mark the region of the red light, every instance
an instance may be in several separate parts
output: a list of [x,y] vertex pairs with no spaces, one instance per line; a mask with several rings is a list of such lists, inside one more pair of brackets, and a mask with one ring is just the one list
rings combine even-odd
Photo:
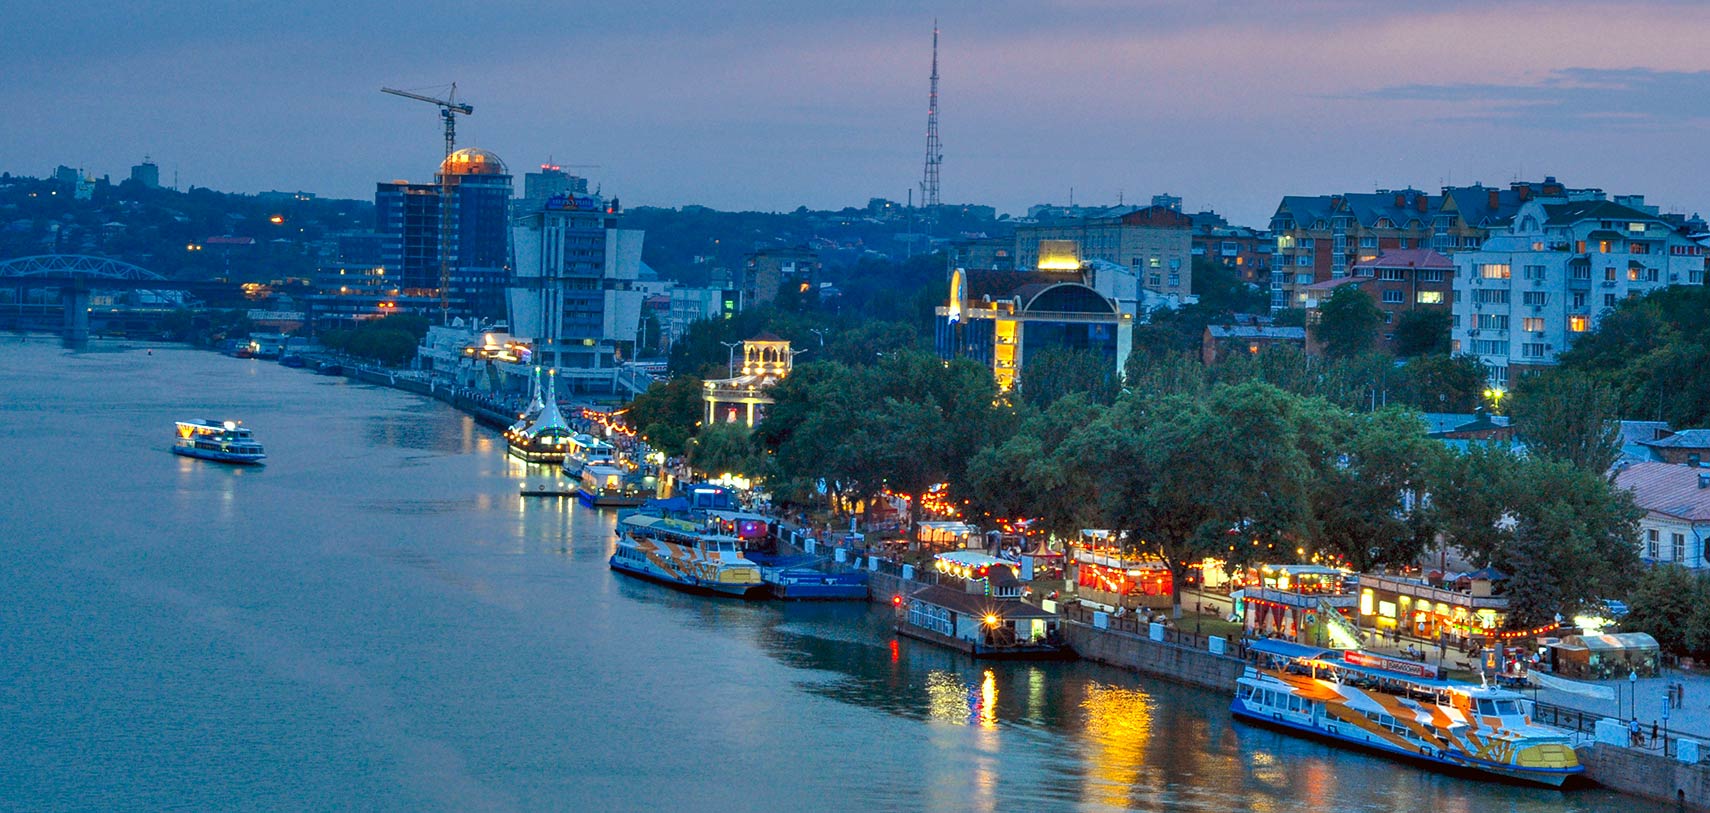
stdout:
[[902,597],[899,595],[893,595],[893,605],[901,607],[902,603]]

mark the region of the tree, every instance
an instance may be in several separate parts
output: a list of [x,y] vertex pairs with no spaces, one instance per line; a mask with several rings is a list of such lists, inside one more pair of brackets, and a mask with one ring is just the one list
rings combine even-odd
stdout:
[[629,422],[653,448],[673,456],[687,453],[689,439],[694,435],[704,416],[703,381],[693,376],[683,375],[652,383],[647,390],[633,399],[626,413]]
[[1645,569],[1639,575],[1627,601],[1629,613],[1622,621],[1623,630],[1650,633],[1663,650],[1681,654],[1698,649],[1692,641],[1697,611],[1702,602],[1701,595],[1705,590],[1703,581],[1684,568],[1676,565],[1661,565]]
[[1519,461],[1504,447],[1473,442],[1463,452],[1441,455],[1433,461],[1435,472],[1430,475],[1429,511],[1432,523],[1438,528],[1445,543],[1452,546],[1467,560],[1482,566],[1490,564],[1512,535],[1510,528],[1504,524],[1505,514],[1512,503]]
[[1323,345],[1325,354],[1334,358],[1348,357],[1366,352],[1374,346],[1384,316],[1368,294],[1355,285],[1343,285],[1319,306],[1319,321],[1311,327],[1315,340]]
[[1528,458],[1521,463],[1512,492],[1514,526],[1511,544],[1499,548],[1492,562],[1510,576],[1505,590],[1509,598],[1508,625],[1517,630],[1551,622],[1558,613],[1567,618],[1584,610],[1599,609],[1601,600],[1626,594],[1640,565],[1637,552],[1637,522],[1643,512],[1633,504],[1631,492],[1614,487],[1600,472],[1579,468],[1565,461],[1545,458]]
[[1154,402],[1127,395],[1063,446],[1060,454],[1097,476],[1096,503],[1100,526],[1124,531],[1126,546],[1158,555],[1172,574],[1174,614],[1180,617],[1180,591],[1190,565],[1214,554],[1235,565],[1273,554],[1277,546],[1306,528],[1307,479],[1312,469],[1298,443],[1299,399],[1262,382],[1216,387],[1204,401],[1175,396]]
[[[1431,473],[1436,471],[1444,447],[1426,437],[1423,423],[1410,411],[1391,407],[1364,415],[1348,415],[1320,402],[1304,416],[1311,426],[1326,434],[1311,457],[1314,461],[1313,494],[1313,546],[1339,557],[1355,570],[1363,572],[1384,566],[1405,566],[1417,561],[1433,538],[1435,529],[1428,512],[1410,507],[1407,501],[1427,493]],[[1302,437],[1311,437],[1310,427],[1301,427]]]
[[1106,410],[1079,393],[1059,398],[1042,411],[1030,410],[1013,436],[980,450],[968,463],[964,491],[975,514],[986,518],[1037,519],[1036,529],[1070,538],[1095,521],[1089,500],[1079,496],[1097,494],[1104,483],[1063,447],[1078,432],[1098,421]]
[[721,423],[705,428],[691,442],[689,450],[689,461],[692,468],[712,476],[728,473],[753,476],[761,473],[761,468],[748,427],[737,423]]
[[1024,402],[1037,408],[1042,408],[1069,394],[1082,393],[1091,401],[1108,404],[1114,399],[1119,387],[1111,361],[1101,354],[1070,348],[1050,346],[1030,354],[1022,368],[1017,387],[1018,394]]
[[1249,313],[1260,312],[1268,308],[1269,295],[1241,279],[1237,270],[1205,257],[1195,257],[1192,261],[1192,293],[1196,295],[1201,306],[1217,312]]
[[1431,309],[1415,309],[1403,313],[1396,321],[1394,329],[1394,351],[1399,357],[1410,358],[1429,355],[1448,355],[1451,350],[1451,315],[1447,310]]
[[1411,358],[1401,369],[1400,381],[1395,393],[1395,400],[1428,412],[1471,413],[1482,404],[1488,379],[1486,369],[1477,356],[1424,355]]
[[1513,392],[1510,409],[1516,433],[1531,453],[1563,461],[1600,475],[1607,472],[1619,455],[1618,399],[1612,389],[1597,382],[1585,374],[1570,369],[1544,372],[1521,378]]

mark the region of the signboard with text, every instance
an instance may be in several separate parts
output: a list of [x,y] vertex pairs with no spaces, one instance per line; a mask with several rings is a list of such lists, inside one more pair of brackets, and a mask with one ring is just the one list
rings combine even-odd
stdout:
[[1434,679],[1438,678],[1438,667],[1431,664],[1379,655],[1356,650],[1346,650],[1343,654],[1343,660],[1352,665],[1384,670],[1421,678]]

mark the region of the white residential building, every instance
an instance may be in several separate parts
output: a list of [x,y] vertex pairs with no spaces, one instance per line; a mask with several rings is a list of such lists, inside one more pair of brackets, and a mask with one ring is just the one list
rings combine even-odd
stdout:
[[1476,356],[1488,367],[1493,385],[1502,386],[1527,369],[1552,365],[1579,335],[1596,327],[1602,316],[1624,298],[1640,296],[1667,285],[1702,285],[1705,271],[1705,248],[1653,211],[1601,200],[1534,199],[1521,206],[1506,229],[1492,233],[1479,250],[1454,255],[1453,351]]
[[1710,538],[1710,469],[1660,462],[1642,462],[1625,467],[1616,474],[1616,486],[1631,491],[1636,505],[1646,512],[1639,522],[1639,554],[1641,559],[1651,564],[1671,564],[1694,569],[1710,568],[1710,561],[1706,557],[1706,540]]
[[532,344],[534,363],[559,368],[561,376],[572,370],[608,370],[632,358],[639,331],[643,292],[635,288],[640,275],[644,231],[618,228],[620,215],[596,196],[568,196],[512,220],[515,272],[508,296],[510,333]]

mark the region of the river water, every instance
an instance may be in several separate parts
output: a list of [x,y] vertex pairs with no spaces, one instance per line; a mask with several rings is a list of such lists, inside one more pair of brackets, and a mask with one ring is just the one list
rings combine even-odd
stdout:
[[[0,808],[20,810],[216,809],[267,810],[794,810],[1575,811],[1651,809],[1601,791],[1557,792],[1452,778],[1231,722],[1225,697],[1087,664],[983,665],[892,634],[884,607],[730,602],[689,596],[615,575],[606,566],[614,515],[517,495],[524,473],[493,433],[439,402],[261,362],[178,348],[61,350],[48,338],[5,338],[0,352]],[[234,468],[170,455],[172,421],[188,417],[241,418],[268,447],[266,468]]]

